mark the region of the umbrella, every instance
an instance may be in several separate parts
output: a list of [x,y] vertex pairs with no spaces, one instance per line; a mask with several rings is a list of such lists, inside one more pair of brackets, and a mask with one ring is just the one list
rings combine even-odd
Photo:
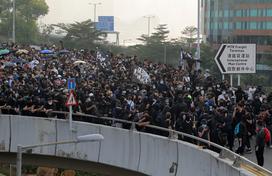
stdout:
[[28,54],[29,52],[30,51],[23,49],[21,49],[17,51],[16,54]]
[[30,47],[36,50],[40,51],[41,49],[41,47],[36,45],[30,45]]
[[51,54],[55,53],[51,50],[43,50],[39,52],[42,54]]
[[87,62],[79,60],[77,62],[76,60],[73,64],[77,65],[78,64],[86,64]]
[[27,63],[24,59],[16,58],[11,61],[14,63]]
[[9,52],[11,51],[7,49],[4,49],[0,50],[0,55],[3,55],[11,53]]
[[16,64],[11,62],[5,62],[4,65],[6,67],[11,67],[16,66]]
[[70,53],[70,51],[65,49],[63,50],[61,50],[60,49],[59,54],[63,54]]

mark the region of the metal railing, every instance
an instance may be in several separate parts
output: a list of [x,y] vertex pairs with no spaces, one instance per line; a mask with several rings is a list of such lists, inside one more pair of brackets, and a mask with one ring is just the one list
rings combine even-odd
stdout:
[[[177,131],[174,130],[152,125],[147,125],[143,126],[148,128],[166,132],[169,134],[169,138],[174,140],[178,138],[173,137],[176,135],[180,135],[182,138],[186,137],[199,143],[203,143],[209,146],[210,147],[211,146],[219,150],[220,150],[219,157],[219,158],[224,159],[228,158],[229,160],[233,161],[233,166],[239,168],[242,164],[251,166],[256,169],[263,174],[266,174],[272,176],[272,172],[271,171],[260,166],[246,158],[230,150],[229,149],[215,143],[192,135]],[[136,126],[140,126],[140,123],[126,120],[107,117],[99,117],[97,116],[80,113],[73,113],[73,116],[78,116],[97,119],[101,120],[110,121],[112,125],[112,126],[117,123],[126,124],[127,124],[131,125],[130,130],[136,130]],[[55,118],[57,118],[57,114],[67,115],[68,118],[69,112],[57,111],[51,111],[51,113],[56,115]],[[77,122],[79,120],[73,119]]]

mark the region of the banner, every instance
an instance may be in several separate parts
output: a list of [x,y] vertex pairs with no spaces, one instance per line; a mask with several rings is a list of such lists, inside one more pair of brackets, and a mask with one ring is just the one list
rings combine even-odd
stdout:
[[102,68],[105,68],[110,66],[110,61],[109,63],[110,58],[109,60],[110,56],[108,55],[107,55],[104,53],[100,51],[97,51],[97,56],[96,54],[97,61],[98,59]]
[[141,83],[143,84],[147,84],[151,83],[151,80],[149,75],[144,69],[140,67],[136,67],[134,70],[133,74],[136,79]]

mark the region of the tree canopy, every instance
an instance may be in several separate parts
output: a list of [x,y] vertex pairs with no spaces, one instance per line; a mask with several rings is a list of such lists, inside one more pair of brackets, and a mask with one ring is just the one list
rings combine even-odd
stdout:
[[88,47],[89,48],[93,47],[96,44],[102,41],[103,41],[106,36],[106,33],[101,32],[95,29],[95,23],[90,20],[85,20],[87,21],[80,22],[76,22],[72,24],[65,24],[61,23],[53,26],[59,28],[62,34],[64,34],[63,42],[70,47],[84,48]]
[[183,36],[182,38],[189,46],[190,48],[194,42],[195,43],[197,39],[196,37],[198,30],[196,27],[192,26],[186,26],[188,27],[184,27],[186,28],[181,32]]
[[169,30],[167,29],[167,25],[165,24],[160,24],[159,26],[155,28],[155,32],[154,33],[153,32],[151,36],[143,35],[139,38],[138,39],[138,40],[143,42],[144,44],[148,45],[157,44],[161,44],[165,42],[166,42],[167,38],[168,38]]
[[[49,8],[45,1],[46,0],[16,0],[16,40],[21,43],[33,43],[37,42],[37,40],[39,33],[38,27],[36,22],[39,17],[47,14]],[[8,0],[0,0],[0,35],[5,36],[9,36],[11,39],[12,33],[12,19],[13,21],[12,15],[13,11],[12,2]]]

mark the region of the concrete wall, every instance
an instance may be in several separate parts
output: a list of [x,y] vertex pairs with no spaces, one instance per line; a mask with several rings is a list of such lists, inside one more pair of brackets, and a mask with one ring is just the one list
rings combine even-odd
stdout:
[[[75,131],[69,131],[69,125],[67,121],[63,120],[49,119],[45,119],[33,117],[7,116],[2,115],[0,118],[0,152],[16,152],[16,148],[18,144],[25,145],[29,145],[57,141],[68,140],[73,139],[77,136],[95,133],[101,133],[106,139],[101,142],[70,144],[36,148],[31,152],[35,154],[54,156],[76,159],[109,165],[127,169],[148,175],[159,176],[186,176],[190,175],[205,176],[245,176],[250,174],[244,170],[240,169],[234,168],[231,161],[219,159],[217,154],[208,150],[203,150],[194,145],[180,141],[168,139],[164,137],[116,128],[94,124],[89,124],[81,122],[74,122],[73,126]],[[171,165],[173,169],[171,170]]]

